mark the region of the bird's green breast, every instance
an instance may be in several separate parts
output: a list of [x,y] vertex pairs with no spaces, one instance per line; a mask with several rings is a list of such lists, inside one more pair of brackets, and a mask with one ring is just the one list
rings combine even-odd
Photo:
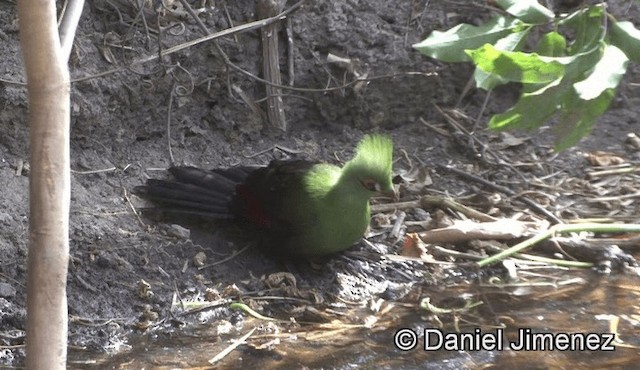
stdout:
[[346,184],[340,184],[340,168],[329,165],[318,165],[305,177],[303,190],[298,203],[297,221],[305,227],[300,227],[301,233],[292,239],[288,248],[300,254],[311,255],[318,255],[334,253],[347,249],[361,238],[366,230],[370,220],[369,198]]
[[323,204],[325,209],[320,212],[326,215],[318,226],[319,239],[327,242],[320,248],[327,253],[334,253],[348,248],[358,241],[364,234],[370,221],[370,209],[368,199],[361,199],[350,194],[330,194]]

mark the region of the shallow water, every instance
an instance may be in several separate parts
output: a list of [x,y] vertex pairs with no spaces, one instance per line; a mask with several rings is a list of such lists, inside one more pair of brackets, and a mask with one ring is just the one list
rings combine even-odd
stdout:
[[[431,292],[433,304],[441,308],[461,307],[461,297],[470,302],[483,301],[481,305],[467,311],[433,314],[410,304],[383,304],[381,313],[362,312],[362,321],[376,322],[368,327],[323,327],[308,325],[293,329],[285,324],[277,326],[250,317],[241,328],[219,336],[214,328],[206,325],[197,330],[175,332],[169,335],[149,335],[132,337],[129,342],[131,349],[114,355],[102,355],[70,351],[69,368],[97,368],[137,369],[150,368],[209,368],[214,366],[207,362],[253,328],[258,328],[247,340],[252,345],[242,344],[215,364],[216,368],[342,368],[411,369],[416,368],[439,369],[507,368],[530,369],[563,368],[636,368],[640,355],[640,278],[631,274],[603,275],[590,271],[555,271],[528,280],[525,286],[473,285],[450,286],[439,292]],[[554,337],[547,336],[546,345],[554,344],[561,348],[571,343],[583,348],[575,350],[531,351],[517,350],[518,330],[531,329],[531,333],[553,333]],[[455,333],[455,325],[472,340],[465,344],[481,346],[484,339],[484,348],[465,350],[425,349],[425,328],[432,347],[438,346],[438,326],[443,325],[442,334]],[[411,333],[416,333],[416,347],[405,352],[394,346],[394,338],[410,346]],[[497,336],[500,331],[502,348],[488,348],[497,346],[492,338]],[[618,332],[614,342],[607,343],[607,333]],[[446,342],[453,347],[456,336]],[[423,290],[420,297],[429,296],[430,292]],[[396,336],[400,329],[405,337]],[[612,346],[614,350],[608,351],[606,346]],[[569,334],[568,340],[561,333]]]

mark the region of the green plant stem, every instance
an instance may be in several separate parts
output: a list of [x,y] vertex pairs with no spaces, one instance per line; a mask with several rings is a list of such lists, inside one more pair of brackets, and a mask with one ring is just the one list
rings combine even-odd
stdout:
[[640,232],[640,224],[597,224],[577,224],[573,225],[563,224],[553,226],[544,232],[514,246],[504,251],[492,256],[478,262],[478,266],[483,267],[497,262],[522,251],[544,240],[559,234],[575,232],[591,232],[600,233],[623,232]]

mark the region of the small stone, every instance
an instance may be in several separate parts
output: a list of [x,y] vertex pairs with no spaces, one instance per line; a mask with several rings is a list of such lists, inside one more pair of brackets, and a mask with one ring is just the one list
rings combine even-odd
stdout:
[[205,265],[207,258],[206,254],[205,253],[201,251],[202,252],[198,252],[193,258],[193,262],[196,267],[201,267]]
[[421,208],[414,208],[413,213],[416,220],[417,221],[427,221],[431,220],[431,216],[428,212]]

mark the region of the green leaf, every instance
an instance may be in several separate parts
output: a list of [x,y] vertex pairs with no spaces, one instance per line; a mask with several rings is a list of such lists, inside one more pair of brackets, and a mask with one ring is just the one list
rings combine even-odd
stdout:
[[[565,73],[563,77],[541,87],[537,84],[525,85],[524,92],[518,102],[510,109],[505,112],[493,116],[488,124],[490,128],[498,130],[521,128],[532,129],[541,125],[559,111],[564,112],[566,117],[562,131],[564,135],[558,135],[559,148],[565,148],[564,144],[572,145],[584,135],[589,130],[601,109],[606,109],[601,103],[605,99],[599,96],[594,107],[585,107],[589,101],[580,99],[574,84],[578,77],[582,78],[588,70],[595,80],[595,67],[602,59],[603,51],[598,47],[575,55],[566,57],[547,57],[539,56],[541,60],[552,61],[565,66]],[[609,50],[609,58],[616,58],[616,52]],[[608,72],[615,75],[620,73],[620,67],[612,69],[618,72]],[[599,82],[603,85],[612,86],[612,82],[605,83]],[[532,92],[526,90],[534,88],[538,89]],[[576,127],[577,132],[573,132],[572,127]],[[606,96],[603,91],[600,96]],[[606,68],[603,65],[600,69]],[[584,114],[579,111],[584,110]]]
[[611,44],[616,46],[622,50],[627,56],[631,60],[636,63],[640,63],[640,32],[631,22],[625,21],[623,22],[614,22],[611,27],[609,36]]
[[495,130],[515,129],[517,128],[532,129],[539,126],[556,113],[562,106],[563,97],[571,91],[571,86],[565,83],[561,83],[561,79],[558,79],[531,93],[525,93],[515,105],[505,112],[493,116],[490,120],[489,127]]
[[563,65],[565,69],[564,72],[564,78],[568,81],[575,81],[584,78],[585,73],[591,70],[601,58],[603,47],[599,44],[590,49],[570,56],[557,57],[539,56],[542,61],[550,63],[555,62]]
[[[563,35],[562,35],[557,32],[553,31],[547,33],[539,40],[536,51],[540,56],[557,57],[562,57],[566,55],[566,40]],[[543,84],[524,84],[522,92],[525,93],[530,93],[543,87]]]
[[585,74],[589,71],[594,68],[597,63],[601,60],[603,50],[602,45],[597,45],[590,50],[584,51],[571,56],[553,58],[549,57],[540,57],[544,59],[548,58],[564,65],[565,67],[565,78],[569,81],[573,82],[584,78]]
[[[497,75],[486,72],[479,68],[476,68],[474,72],[474,77],[477,87],[488,91],[499,85],[507,83],[509,81]],[[511,51],[519,49],[531,29],[532,28],[528,28],[523,31],[510,34],[496,42],[495,47],[500,50]]]
[[557,32],[553,31],[546,34],[542,37],[538,43],[536,52],[540,55],[554,57],[561,57],[566,55],[566,40],[563,35]]
[[475,49],[487,43],[494,43],[498,40],[513,32],[519,32],[523,26],[522,21],[509,17],[499,16],[480,26],[475,26],[467,24],[461,24],[445,32],[433,31],[426,39],[419,43],[413,45],[413,47],[422,53],[433,58],[446,62],[466,62],[471,60],[465,52],[466,49]]
[[604,38],[605,32],[604,23],[605,11],[603,6],[599,5],[589,7],[572,14],[571,16],[558,23],[575,29],[575,39],[569,48],[569,54],[575,54],[585,50],[589,50],[600,43]]
[[537,0],[496,0],[497,4],[508,13],[518,18],[527,23],[538,24],[546,23],[552,20],[555,16],[553,12],[540,4]]
[[543,83],[555,80],[564,75],[564,66],[560,63],[554,60],[546,60],[534,53],[513,52],[498,50],[492,45],[486,44],[480,48],[475,50],[467,50],[467,52],[472,59],[476,66],[486,72],[494,74],[505,80],[517,82],[530,83]]
[[605,13],[605,8],[601,5],[596,5],[594,6],[585,7],[575,12],[570,14],[564,18],[559,21],[558,24],[572,27],[576,27],[580,23],[584,17],[602,17]]
[[554,132],[556,136],[555,143],[555,147],[556,151],[562,151],[576,144],[585,136],[590,133],[598,118],[606,111],[610,104],[615,93],[615,89],[606,89],[597,98],[590,100],[583,100],[574,92],[566,95],[563,104],[563,111],[562,116],[559,122],[554,128]]
[[605,45],[604,51],[601,59],[594,67],[589,76],[585,79],[574,84],[574,88],[578,96],[583,100],[592,100],[601,96],[605,90],[615,89],[626,72],[627,68],[628,59],[624,52],[615,46],[611,45]]

